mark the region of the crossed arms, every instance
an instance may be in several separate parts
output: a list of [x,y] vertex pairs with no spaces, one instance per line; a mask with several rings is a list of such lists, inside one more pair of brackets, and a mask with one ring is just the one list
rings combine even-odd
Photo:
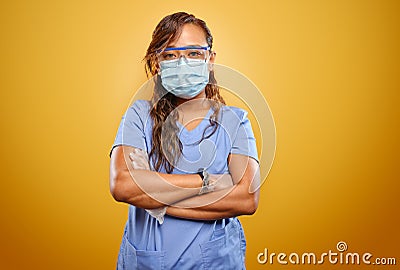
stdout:
[[[244,155],[230,154],[228,158],[228,164],[229,174],[211,176],[215,186],[215,191],[198,196],[203,181],[198,174],[166,174],[148,170],[140,150],[129,146],[117,146],[112,150],[110,165],[110,191],[115,200],[147,209],[152,209],[167,206],[167,214],[178,217],[190,219],[212,220],[243,215],[252,215],[256,210],[258,205],[260,180],[259,165],[253,158]],[[129,153],[137,153],[132,160]]]

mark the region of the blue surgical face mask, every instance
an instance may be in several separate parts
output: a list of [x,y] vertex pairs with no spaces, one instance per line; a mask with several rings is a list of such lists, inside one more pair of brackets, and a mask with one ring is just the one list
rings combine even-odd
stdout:
[[192,98],[198,95],[205,87],[209,81],[209,76],[208,61],[196,59],[187,59],[184,57],[180,57],[182,58],[171,60],[161,61],[160,64],[161,78],[161,82],[165,89],[170,92],[176,96],[181,98],[188,99]]

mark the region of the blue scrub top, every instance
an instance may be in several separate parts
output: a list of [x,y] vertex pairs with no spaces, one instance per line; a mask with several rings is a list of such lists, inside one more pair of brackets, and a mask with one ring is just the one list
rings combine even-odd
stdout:
[[[165,215],[163,224],[159,224],[157,220],[148,214],[144,209],[129,205],[128,219],[126,223],[118,257],[117,270],[142,269],[245,269],[245,257],[246,243],[242,226],[236,217],[218,220],[206,221],[183,219]],[[179,137],[183,145],[182,154],[172,173],[179,174],[196,173],[199,168],[205,168],[212,174],[220,174],[229,173],[227,160],[230,153],[250,156],[258,161],[257,149],[253,132],[245,110],[230,106],[222,106],[217,120],[219,124],[217,130],[209,137],[197,143],[202,138],[204,129],[207,135],[211,133],[213,127],[206,128],[209,124],[209,118],[214,111],[211,107],[202,122],[192,130],[188,131],[183,125],[177,122],[179,129]],[[149,114],[150,104],[148,100],[137,100],[128,109],[122,118],[112,149],[116,146],[121,145],[131,146],[145,150],[149,153],[152,145],[152,120]],[[164,168],[159,171],[165,173]],[[155,168],[150,164],[152,171]]]

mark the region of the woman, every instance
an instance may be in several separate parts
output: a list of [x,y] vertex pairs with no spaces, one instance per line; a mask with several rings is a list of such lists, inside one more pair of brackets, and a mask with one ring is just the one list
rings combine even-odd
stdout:
[[133,103],[123,117],[111,150],[110,179],[110,189],[115,200],[129,204],[129,213],[118,257],[117,269],[245,269],[244,263],[246,243],[242,227],[236,216],[254,214],[258,204],[259,168],[255,139],[245,110],[225,105],[214,77],[213,65],[216,55],[212,50],[213,38],[205,22],[186,13],[179,12],[167,16],[161,20],[154,31],[145,57],[147,74],[152,75],[155,83],[151,101],[139,100]]

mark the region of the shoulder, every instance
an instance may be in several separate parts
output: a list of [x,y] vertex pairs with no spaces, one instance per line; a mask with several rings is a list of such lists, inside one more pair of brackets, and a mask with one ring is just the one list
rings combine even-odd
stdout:
[[134,110],[138,112],[149,112],[150,108],[150,101],[148,100],[136,100],[131,104],[129,108],[130,110]]
[[244,109],[238,107],[225,105],[221,107],[221,113],[222,121],[232,121],[237,122],[237,121],[241,122],[245,120],[247,118],[248,112]]
[[128,116],[130,114],[138,115],[141,118],[145,118],[149,115],[150,109],[150,101],[148,100],[136,100],[130,105],[127,111]]
[[127,121],[136,122],[140,122],[145,123],[149,120],[150,116],[150,101],[146,100],[136,100],[129,106],[125,114],[125,118]]

